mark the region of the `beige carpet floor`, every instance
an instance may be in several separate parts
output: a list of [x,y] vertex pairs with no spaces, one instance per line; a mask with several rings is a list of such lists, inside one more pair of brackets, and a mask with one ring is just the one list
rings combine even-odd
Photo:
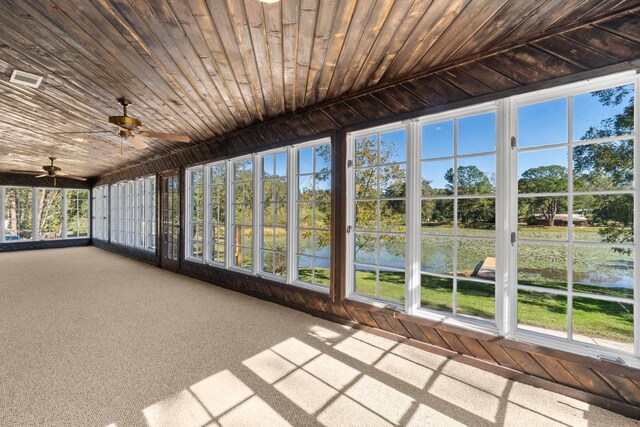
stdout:
[[635,421],[562,395],[520,384],[439,356],[163,270],[91,247],[0,254],[0,426],[186,426],[359,426],[498,426],[617,426],[638,425]]

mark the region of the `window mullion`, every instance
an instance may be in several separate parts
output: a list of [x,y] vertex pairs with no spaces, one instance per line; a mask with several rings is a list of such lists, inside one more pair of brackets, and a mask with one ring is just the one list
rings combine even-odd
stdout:
[[638,195],[638,177],[640,177],[640,147],[638,141],[638,126],[640,126],[640,77],[636,77],[634,83],[634,132],[636,136],[633,143],[634,149],[634,188],[635,192],[633,205],[634,242],[636,246],[634,252],[634,305],[633,309],[634,317],[634,355],[640,358],[640,316],[638,312],[640,305],[640,276],[639,272],[640,264],[640,250],[638,250],[638,244],[640,241],[640,198]]
[[[68,229],[68,223],[67,225],[68,217],[68,211],[67,213],[68,207],[67,190],[66,188],[62,190],[62,234],[61,238],[66,239],[68,235],[67,233]],[[78,213],[76,213],[76,222],[78,219]],[[76,199],[76,209],[77,207],[77,197]]]
[[503,310],[502,335],[512,338],[517,328],[517,308],[518,288],[517,269],[518,241],[511,243],[510,236],[513,232],[517,238],[518,228],[518,185],[518,144],[517,139],[515,147],[510,146],[509,141],[517,136],[517,107],[509,97],[503,101],[504,125],[503,140],[501,146],[507,165],[502,166],[505,173],[503,182],[506,195],[503,199],[504,207],[499,211],[507,217],[504,222],[507,226],[503,238],[499,240],[507,249],[505,253],[505,264],[506,268],[502,290],[503,304],[501,308]]
[[509,234],[510,234],[509,210],[510,202],[510,184],[509,180],[511,148],[509,142],[511,129],[509,125],[510,111],[510,104],[508,100],[502,100],[498,105],[496,119],[496,195],[495,203],[496,215],[496,263],[495,286],[495,323],[500,335],[507,335],[510,330],[510,320],[509,309],[512,305],[509,296],[509,254],[511,247]]
[[207,263],[212,257],[212,245],[209,244],[209,233],[211,233],[210,226],[212,219],[211,192],[210,169],[209,165],[203,167],[202,203],[203,207],[202,224],[202,232],[203,246],[202,250],[203,262]]
[[255,154],[252,157],[253,198],[252,231],[252,273],[257,276],[261,270],[261,255],[260,251],[261,237],[262,234],[260,229],[261,225],[261,203],[262,199],[261,194],[262,156]]
[[0,212],[2,216],[0,218],[0,243],[3,243],[5,238],[5,220],[6,216],[5,207],[5,188],[4,186],[0,186]]
[[421,141],[418,124],[416,120],[407,121],[407,193],[406,223],[405,302],[406,313],[413,314],[418,310],[420,302],[420,287],[421,279],[420,275],[421,253],[421,165]]
[[39,231],[39,217],[40,213],[38,209],[38,187],[32,187],[32,192],[31,196],[32,200],[32,204],[31,208],[32,214],[32,240],[40,240]]
[[573,130],[573,96],[569,96],[567,102],[567,142],[567,187],[568,191],[567,204],[568,223],[567,232],[568,241],[567,242],[567,289],[568,293],[567,298],[567,340],[573,341],[573,146],[572,142]]
[[297,192],[297,151],[292,147],[287,148],[287,189],[288,187],[287,201],[287,283],[291,284],[297,276],[297,227],[298,225],[296,212]]

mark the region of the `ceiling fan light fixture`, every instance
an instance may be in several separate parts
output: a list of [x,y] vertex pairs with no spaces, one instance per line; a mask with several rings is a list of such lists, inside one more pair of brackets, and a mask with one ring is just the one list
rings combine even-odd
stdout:
[[72,140],[76,142],[84,142],[87,140],[83,138],[73,138]]
[[260,2],[270,4],[276,3],[280,1],[281,0],[259,0]]

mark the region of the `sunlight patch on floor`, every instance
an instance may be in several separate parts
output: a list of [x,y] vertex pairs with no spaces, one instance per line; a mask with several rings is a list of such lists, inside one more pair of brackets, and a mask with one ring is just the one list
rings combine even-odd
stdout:
[[366,375],[365,375],[345,391],[345,395],[372,411],[395,424],[397,424],[409,409],[414,401],[414,399],[387,385]]
[[432,370],[393,354],[387,354],[375,364],[374,367],[411,385],[420,389],[423,389],[432,377],[434,372]]
[[268,349],[242,362],[247,367],[267,383],[272,384],[279,380],[297,368],[296,366],[279,355],[270,349]]
[[149,427],[200,427],[213,420],[212,418],[193,395],[186,389],[167,398],[144,409],[143,412]]
[[465,425],[430,407],[423,404],[420,404],[418,408],[413,415],[405,427],[443,426],[452,427],[464,427]]
[[228,411],[253,395],[253,391],[234,375],[230,371],[226,370],[209,377],[191,386],[190,389],[205,407],[214,417],[218,417]]
[[291,427],[291,425],[279,414],[265,402],[256,395],[241,404],[220,418],[219,423],[221,427],[255,426],[276,427]]

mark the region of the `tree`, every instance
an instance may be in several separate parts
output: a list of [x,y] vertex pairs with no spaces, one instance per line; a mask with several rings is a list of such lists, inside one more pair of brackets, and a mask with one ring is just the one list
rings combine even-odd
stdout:
[[[361,204],[362,208],[357,213],[356,230],[364,226],[368,228],[375,227],[378,217],[386,224],[392,224],[396,231],[404,231],[406,222],[405,200],[397,200],[406,198],[406,172],[400,165],[393,163],[396,153],[395,144],[386,144],[375,136],[359,138],[356,142],[356,165],[357,169],[355,175],[355,199],[392,199],[373,207],[365,203]],[[358,233],[355,243],[355,254],[366,248],[368,252],[373,251],[376,243],[376,234]],[[392,244],[404,239],[397,236],[388,236],[389,250],[393,250],[397,245]],[[382,210],[378,216],[378,209]]]
[[[521,193],[551,193],[567,191],[567,168],[557,165],[550,165],[531,168],[522,173],[522,175],[518,182],[518,188]],[[567,209],[566,198],[562,197],[531,197],[533,198],[524,199],[520,206],[520,214],[532,217],[536,214],[541,214],[548,225],[553,225],[553,220],[558,211]]]
[[[575,147],[573,164],[575,179],[574,186],[577,190],[590,189],[606,190],[611,189],[631,188],[633,183],[633,144],[630,139],[617,142],[582,145]],[[580,139],[584,140],[634,134],[634,109],[633,84],[593,92],[592,96],[597,98],[603,106],[616,106],[626,103],[621,112],[603,120],[595,127],[590,127]],[[633,197],[614,196],[593,198],[592,213],[595,219],[606,225],[599,232],[604,242],[612,243],[628,243],[633,241],[632,215],[633,209]],[[622,249],[613,249],[619,252],[630,252]]]
[[[459,166],[457,170],[457,182],[458,194],[490,194],[494,192],[494,187],[487,175],[476,166],[472,165],[470,166]],[[448,183],[448,187],[453,191],[454,183],[454,177],[453,168],[450,168],[445,174],[445,178]]]

